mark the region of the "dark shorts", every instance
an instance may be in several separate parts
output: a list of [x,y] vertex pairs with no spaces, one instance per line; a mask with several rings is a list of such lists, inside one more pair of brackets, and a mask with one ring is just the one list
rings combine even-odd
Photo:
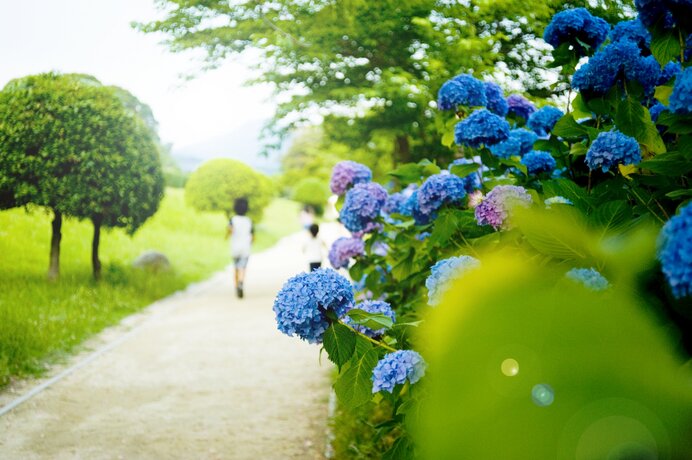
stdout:
[[310,270],[311,272],[316,270],[320,268],[321,267],[321,263],[319,262],[311,262],[310,264],[309,262]]
[[238,256],[233,258],[235,268],[240,269],[245,269],[247,266],[249,258],[248,256]]

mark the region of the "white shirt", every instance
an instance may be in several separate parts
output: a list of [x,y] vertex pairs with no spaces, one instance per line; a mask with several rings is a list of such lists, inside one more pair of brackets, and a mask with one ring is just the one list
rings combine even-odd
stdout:
[[232,228],[231,241],[231,253],[233,257],[245,257],[250,256],[252,239],[252,222],[249,217],[236,215],[232,217],[229,224]]
[[309,236],[305,242],[303,246],[303,251],[307,258],[309,263],[315,263],[322,262],[323,256],[323,249],[325,245],[321,238],[319,236],[315,237]]

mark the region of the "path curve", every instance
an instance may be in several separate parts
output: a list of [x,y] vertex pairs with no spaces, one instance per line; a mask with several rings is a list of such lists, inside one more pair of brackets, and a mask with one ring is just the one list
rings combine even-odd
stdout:
[[[229,269],[185,292],[163,300],[91,341],[91,346],[103,345],[133,332],[120,344],[0,418],[0,458],[5,459],[209,459],[320,459],[324,451],[330,366],[318,360],[319,348],[280,334],[276,329],[271,308],[274,296],[285,280],[302,269],[304,264],[300,249],[301,234],[280,240],[276,246],[251,258],[246,285],[246,298],[240,301],[234,297]],[[327,239],[333,239],[338,232],[337,227],[326,225]],[[7,403],[14,395],[0,395],[0,405]],[[84,359],[84,353],[73,360]]]

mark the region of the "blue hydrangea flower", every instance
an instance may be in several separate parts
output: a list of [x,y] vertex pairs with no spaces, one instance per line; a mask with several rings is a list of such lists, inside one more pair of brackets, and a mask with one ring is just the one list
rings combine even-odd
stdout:
[[633,20],[620,22],[614,26],[609,35],[611,41],[614,42],[627,40],[635,43],[641,49],[647,49],[650,47],[651,39],[651,35],[649,31],[638,18]]
[[510,228],[510,223],[508,217],[510,217],[512,208],[517,205],[527,207],[534,201],[523,186],[501,185],[494,187],[484,198],[481,202],[475,209],[475,217],[478,225],[489,225],[496,229],[506,229]]
[[593,268],[573,268],[567,272],[565,276],[570,279],[583,285],[589,289],[595,291],[601,291],[606,290],[609,286],[609,282],[598,271]]
[[507,101],[504,96],[504,94],[500,86],[493,82],[485,82],[485,92],[487,101],[486,108],[497,115],[503,117],[507,115],[509,107]]
[[365,254],[365,245],[363,241],[358,238],[341,237],[333,242],[328,255],[328,258],[333,268],[338,269],[348,267],[351,258],[354,258]]
[[403,384],[408,380],[412,385],[424,377],[426,365],[420,354],[412,350],[399,350],[394,352],[386,354],[377,364],[374,369],[372,374],[373,388],[372,392],[387,391],[392,393],[397,384]]
[[[673,14],[670,9],[671,6],[679,2],[679,0],[635,0],[635,6],[639,12],[639,18],[646,27],[652,27],[658,24],[662,25],[665,28],[669,28],[673,27],[675,22],[673,18]],[[683,0],[679,3],[685,3],[690,0]],[[691,7],[688,3],[687,8]]]
[[324,332],[329,326],[329,321],[326,315],[326,311],[333,311],[337,317],[342,317],[352,306],[354,299],[351,283],[332,269],[319,269],[308,273],[302,273],[289,279],[278,293],[273,306],[278,328],[283,333],[290,336],[296,335],[310,343],[321,343]]
[[531,115],[537,110],[534,104],[524,97],[518,94],[512,94],[507,98],[507,102],[509,107],[508,114],[513,114],[522,118],[527,121]]
[[533,113],[529,118],[527,122],[527,127],[534,131],[539,136],[546,136],[552,129],[557,122],[564,114],[560,109],[550,106],[545,106]]
[[386,191],[383,187],[376,183],[369,182],[357,184],[347,192],[343,207],[340,212],[339,219],[344,226],[351,232],[362,232],[370,223],[372,228],[373,221],[378,217],[387,199],[388,195]]
[[492,154],[497,157],[506,159],[512,156],[522,156],[533,149],[533,144],[538,140],[538,136],[532,131],[522,128],[510,130],[510,134],[508,139],[499,143],[489,147]]
[[471,107],[478,106],[485,106],[487,102],[484,83],[468,74],[461,74],[449,80],[443,84],[438,93],[438,101],[437,105],[440,110],[446,110],[455,109],[460,105]]
[[466,194],[464,181],[456,175],[451,174],[447,171],[443,171],[442,173],[433,175],[427,178],[418,191],[418,208],[422,213],[431,215],[445,204],[457,202],[464,198]]
[[385,204],[383,211],[387,214],[401,213],[399,211],[409,197],[403,192],[396,192],[389,195]]
[[336,164],[333,169],[330,181],[330,187],[332,192],[338,195],[342,195],[352,186],[359,183],[368,183],[372,178],[372,174],[370,169],[366,166],[356,162],[350,161],[343,161]]
[[[461,179],[463,183],[464,190],[469,193],[481,187],[481,180],[479,176],[478,172],[474,172],[469,174]],[[471,159],[463,158],[454,160],[449,166],[447,170],[451,170],[453,166],[459,165],[476,164],[480,164],[480,161],[475,161]]]
[[599,133],[596,139],[591,145],[586,155],[585,161],[590,170],[601,169],[604,173],[619,164],[628,165],[641,163],[641,150],[637,140],[614,129],[614,131],[604,132]]
[[431,222],[435,216],[431,214],[427,214],[422,212],[419,207],[419,203],[418,198],[419,190],[415,190],[409,198],[404,204],[401,209],[401,214],[413,217],[417,225],[425,225]]
[[465,145],[476,148],[482,145],[491,146],[508,138],[510,129],[509,123],[504,119],[492,113],[486,109],[475,110],[469,117],[457,123],[455,130],[455,140],[458,145]]
[[[386,302],[377,300],[372,301],[370,300],[366,300],[355,305],[354,309],[359,309],[372,314],[383,314],[388,317],[394,322],[396,321],[396,316],[390,304]],[[343,321],[357,331],[362,333],[370,337],[375,337],[384,334],[385,328],[374,330],[366,326],[355,323],[349,316],[344,316]]]
[[532,151],[523,156],[521,163],[526,166],[529,174],[538,174],[544,172],[552,172],[556,167],[556,161],[549,152],[541,151]]
[[662,270],[671,288],[673,294],[677,299],[692,295],[692,204],[688,204],[682,208],[678,214],[670,219],[664,226],[659,237],[659,246],[658,257],[662,265]]
[[687,67],[682,73],[677,76],[669,102],[670,111],[677,114],[688,114],[692,113],[692,67]]
[[654,89],[657,84],[661,74],[661,68],[654,56],[651,55],[646,57],[640,57],[633,61],[627,62],[624,67],[625,73],[625,77],[629,80],[639,82],[642,86],[644,88],[645,94],[649,95],[653,94]]
[[657,122],[658,119],[660,115],[663,111],[668,110],[668,108],[664,105],[659,102],[649,108],[650,116],[651,114],[652,121]]
[[657,85],[662,85],[666,83],[673,78],[678,76],[682,71],[682,67],[680,63],[675,61],[670,61],[672,62],[667,63],[661,71],[660,76],[658,80]]
[[562,43],[568,42],[576,46],[581,47],[579,42],[584,43],[595,49],[604,42],[610,29],[609,24],[604,20],[598,17],[593,16],[589,11],[584,8],[575,8],[559,12],[554,15],[550,23],[546,28],[544,32],[544,40],[555,48],[559,47]]
[[429,232],[422,232],[418,234],[414,237],[419,241],[423,241],[431,236],[431,233]]
[[636,44],[630,41],[619,41],[606,46],[589,59],[589,61],[576,70],[572,78],[572,86],[581,91],[593,92],[595,94],[603,94],[616,84],[618,77],[621,75],[626,64],[630,64],[636,62],[640,57],[640,51]]
[[564,197],[560,196],[555,196],[545,199],[544,201],[545,207],[547,209],[551,209],[552,205],[558,204],[561,205],[573,205],[573,203],[568,199]]
[[477,268],[480,264],[478,259],[468,256],[453,257],[439,261],[431,267],[431,273],[426,280],[425,284],[428,291],[428,304],[432,306],[438,305],[442,299],[442,297],[453,281],[459,278],[470,269]]

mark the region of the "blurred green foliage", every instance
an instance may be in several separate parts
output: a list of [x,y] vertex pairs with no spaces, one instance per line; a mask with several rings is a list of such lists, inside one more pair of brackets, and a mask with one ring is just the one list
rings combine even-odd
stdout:
[[328,199],[331,194],[328,184],[324,181],[317,178],[307,177],[298,182],[295,186],[293,193],[292,199],[302,204],[312,206],[317,214],[318,215],[322,215]]
[[186,202],[199,211],[222,211],[230,218],[233,214],[233,206],[236,199],[243,197],[247,198],[249,202],[249,208],[248,215],[256,222],[260,220],[264,209],[276,194],[275,186],[268,177],[256,171],[247,165],[239,161],[228,159],[214,159],[206,162],[191,174],[185,186],[185,192]]
[[[440,307],[428,315],[428,323],[421,329],[429,370],[425,385],[426,403],[414,432],[425,459],[572,459],[691,458],[692,446],[689,435],[692,429],[692,369],[683,367],[683,359],[669,335],[668,325],[648,312],[635,288],[629,283],[642,264],[611,266],[610,279],[618,279],[604,292],[596,292],[563,277],[567,267],[553,262],[538,263],[532,255],[517,250],[481,255],[482,268],[468,272],[450,289]],[[627,250],[651,256],[650,238],[634,239]]]

